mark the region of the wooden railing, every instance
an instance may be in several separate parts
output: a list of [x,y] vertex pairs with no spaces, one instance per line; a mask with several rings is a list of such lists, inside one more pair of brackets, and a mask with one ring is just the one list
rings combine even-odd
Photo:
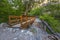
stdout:
[[9,25],[12,25],[10,26],[15,25],[19,23],[21,24],[21,28],[28,28],[28,26],[34,22],[35,18],[34,16],[9,16]]

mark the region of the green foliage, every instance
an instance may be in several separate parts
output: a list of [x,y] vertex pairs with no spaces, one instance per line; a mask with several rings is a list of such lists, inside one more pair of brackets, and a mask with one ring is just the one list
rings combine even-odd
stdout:
[[29,14],[29,15],[36,16],[42,15],[43,9],[44,8],[36,8],[38,9],[31,10]]
[[50,12],[51,15],[57,19],[59,19],[60,15],[60,4],[53,4],[55,5],[51,4],[49,5],[48,5],[44,7],[46,9],[43,9],[47,12]]
[[[2,22],[7,21],[8,11],[9,13],[8,8],[11,8],[9,7],[10,5],[6,3],[9,3],[5,0],[1,0],[0,5],[0,22]],[[4,19],[5,19],[5,20],[4,21]]]
[[[22,14],[24,10],[24,5],[23,5],[21,0],[17,1],[15,1],[11,2],[15,4],[14,5],[8,2],[10,1],[6,0],[1,0],[0,3],[0,23],[3,22],[8,22],[8,16],[11,15],[17,15],[18,16]],[[16,8],[17,5],[18,5],[20,7]],[[15,8],[13,8],[14,6]]]
[[[25,11],[25,8],[22,2],[22,0],[17,0],[15,1],[14,2],[14,6],[17,7],[18,6],[17,10],[16,11],[16,15],[20,15]],[[17,13],[18,13],[19,14],[17,14]]]
[[43,14],[45,15],[40,16],[40,19],[42,19],[46,21],[47,23],[48,21],[48,23],[55,32],[60,32],[60,28],[59,30],[60,26],[60,23],[57,21],[59,20],[57,20],[53,17],[47,14]]
[[54,4],[50,4],[44,7],[42,8],[44,8],[43,15],[40,16],[40,18],[44,19],[47,23],[48,21],[48,23],[55,32],[59,32],[60,34],[60,28],[59,30],[60,26],[60,20],[59,22],[60,18],[60,4],[56,4],[52,5]]

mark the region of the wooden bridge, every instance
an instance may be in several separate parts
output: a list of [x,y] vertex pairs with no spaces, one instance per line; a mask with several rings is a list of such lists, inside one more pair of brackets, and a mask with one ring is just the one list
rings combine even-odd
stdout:
[[12,25],[20,24],[21,26],[20,27],[24,29],[29,27],[29,25],[30,25],[34,22],[35,18],[34,16],[9,16],[9,26],[10,24],[12,28]]

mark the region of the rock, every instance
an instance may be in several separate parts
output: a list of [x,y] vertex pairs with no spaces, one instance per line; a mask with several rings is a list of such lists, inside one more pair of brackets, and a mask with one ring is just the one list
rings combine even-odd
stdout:
[[1,22],[0,27],[7,27],[10,26],[6,23],[2,23]]
[[60,40],[60,39],[58,39],[56,35],[50,35],[47,37],[51,40]]
[[34,22],[41,22],[41,19],[40,21],[37,17]]
[[[50,40],[47,35],[49,34],[47,33],[40,28],[37,27],[38,22],[39,22],[41,22],[36,19],[37,21],[36,20],[37,24],[36,24],[33,24],[30,28],[26,29],[22,30],[24,29],[19,29],[21,30],[14,28],[6,28],[1,30],[0,28],[0,40]],[[6,24],[3,23],[2,27],[3,25],[3,28]],[[18,24],[17,26],[19,26]],[[37,26],[34,26],[36,25]],[[3,30],[4,30],[4,31],[3,32]]]
[[60,33],[56,33],[58,37],[59,36],[60,38]]
[[[25,30],[16,28],[7,28],[0,30],[0,40],[48,40],[50,39],[46,36],[48,35],[43,32],[45,31],[43,31],[37,27],[32,27],[30,28]],[[1,31],[4,30],[6,31]]]

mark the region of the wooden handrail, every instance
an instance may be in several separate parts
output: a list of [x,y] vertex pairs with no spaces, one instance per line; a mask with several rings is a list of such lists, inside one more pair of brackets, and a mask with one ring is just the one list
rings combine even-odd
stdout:
[[[14,23],[14,25],[17,21],[18,22],[21,24],[21,28],[27,28],[27,27],[31,22],[32,24],[35,19],[35,17],[31,16],[9,16],[9,23],[10,25]],[[29,20],[30,20],[30,21],[29,22]],[[25,22],[25,23],[24,24],[24,22]]]

